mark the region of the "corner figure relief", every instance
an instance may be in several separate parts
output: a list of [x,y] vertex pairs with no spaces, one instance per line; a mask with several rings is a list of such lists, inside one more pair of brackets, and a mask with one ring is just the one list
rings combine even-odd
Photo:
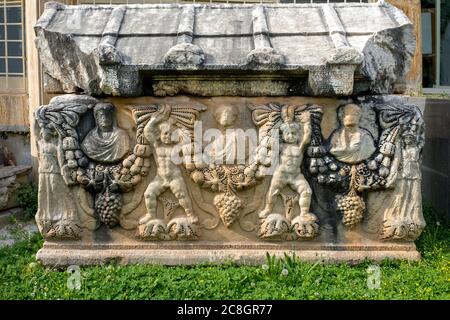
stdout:
[[37,144],[39,163],[39,179],[38,208],[35,218],[40,232],[45,239],[76,239],[80,238],[82,227],[78,217],[77,206],[75,202],[72,190],[67,184],[63,174],[64,158],[64,152],[62,149],[62,141],[63,137],[52,122],[46,121],[42,118],[38,118],[39,109],[36,113],[36,120],[33,125],[34,134],[38,138]]
[[[311,140],[311,114],[322,112],[317,106],[285,106],[270,105],[252,108],[254,121],[260,128],[260,142],[256,157],[257,161],[265,164],[265,166],[273,164],[266,160],[276,153],[280,155],[280,160],[274,169],[269,188],[266,196],[264,209],[258,214],[261,220],[260,233],[261,238],[280,238],[286,241],[292,237],[302,239],[313,239],[319,231],[318,219],[310,210],[312,191],[301,170],[304,153]],[[282,196],[285,206],[285,215],[273,212],[275,197]],[[292,214],[292,198],[298,199],[300,212],[295,218]],[[289,196],[283,193],[286,188],[294,192],[294,196]],[[277,138],[281,132],[281,139]]]
[[76,204],[75,204],[72,192],[66,184],[61,173],[61,139],[54,129],[43,127],[41,131],[38,147],[40,165],[39,168],[39,186],[38,209],[36,216],[36,220],[40,231],[47,239],[51,238],[58,239],[77,239],[80,235],[81,227],[79,223]]
[[416,240],[426,225],[422,211],[421,186],[420,153],[419,139],[416,132],[407,131],[402,133],[400,138],[402,147],[401,154],[401,162],[393,190],[394,195],[391,202],[385,205],[385,210],[381,235],[382,239]]

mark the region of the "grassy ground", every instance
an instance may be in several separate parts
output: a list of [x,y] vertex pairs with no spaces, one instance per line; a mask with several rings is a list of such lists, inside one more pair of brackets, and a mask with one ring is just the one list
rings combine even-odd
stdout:
[[345,264],[335,265],[323,265],[299,262],[292,259],[277,260],[269,259],[266,266],[258,267],[227,265],[219,266],[173,267],[155,266],[123,266],[113,265],[81,268],[81,289],[69,289],[67,283],[70,278],[68,272],[54,270],[43,267],[36,262],[34,256],[43,243],[39,235],[34,235],[10,247],[0,249],[0,299],[450,299],[450,228],[433,213],[431,209],[426,208],[425,212],[428,225],[417,244],[424,258],[419,262],[384,262],[380,264],[381,278],[379,289],[369,289],[367,285],[369,262],[351,266]]

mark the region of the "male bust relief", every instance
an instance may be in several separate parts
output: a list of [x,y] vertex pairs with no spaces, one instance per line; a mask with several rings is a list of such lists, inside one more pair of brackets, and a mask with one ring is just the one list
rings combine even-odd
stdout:
[[114,163],[119,161],[130,151],[130,143],[128,134],[122,129],[117,126],[114,119],[114,106],[110,103],[97,103],[94,108],[94,115],[96,127],[89,132],[84,139],[81,145],[82,151],[91,159],[103,163]]

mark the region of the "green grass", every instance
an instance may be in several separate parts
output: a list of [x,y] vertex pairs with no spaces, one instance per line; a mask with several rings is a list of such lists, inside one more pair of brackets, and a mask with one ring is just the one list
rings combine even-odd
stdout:
[[[13,246],[0,249],[0,299],[450,299],[450,256],[449,252],[450,234],[450,227],[439,219],[430,208],[424,208],[428,224],[417,244],[424,258],[419,262],[384,262],[380,264],[381,272],[381,287],[377,289],[367,289],[367,269],[371,263],[367,262],[354,266],[345,264],[333,265],[324,265],[300,262],[291,258],[279,260],[269,258],[265,268],[260,267],[228,265],[216,266],[173,267],[141,265],[127,266],[112,265],[81,268],[82,281],[80,290],[70,290],[67,285],[69,273],[43,267],[35,261],[35,254],[42,244],[41,236],[35,235]],[[288,275],[282,275],[282,269],[287,269]]]

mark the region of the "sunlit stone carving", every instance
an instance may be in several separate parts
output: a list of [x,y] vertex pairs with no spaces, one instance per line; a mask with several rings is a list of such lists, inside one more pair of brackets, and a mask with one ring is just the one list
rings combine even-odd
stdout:
[[352,164],[359,163],[369,158],[374,153],[375,149],[373,138],[370,133],[365,129],[360,127],[359,124],[362,114],[360,107],[354,104],[348,104],[342,108],[342,127],[332,134],[330,153],[338,160],[342,162]]
[[[267,252],[279,256],[291,251],[304,260],[323,261],[347,261],[420,258],[413,242],[425,226],[421,210],[420,183],[420,164],[424,138],[424,123],[421,111],[409,98],[390,95],[402,83],[409,67],[415,44],[412,23],[395,7],[382,1],[374,3],[260,5],[250,6],[189,4],[100,6],[66,6],[50,2],[36,26],[37,43],[46,79],[50,79],[55,97],[35,111],[33,134],[39,143],[40,179],[38,225],[47,242],[36,257],[45,264],[98,264],[113,259],[123,263],[189,264],[214,262],[263,263]],[[63,22],[67,13],[83,18],[79,30]]]
[[97,103],[94,108],[93,111],[96,124],[95,128],[88,133],[81,144],[82,151],[92,160],[105,163],[112,163],[120,161],[129,151],[129,137],[125,131],[116,126],[114,114],[114,106],[109,103]]

